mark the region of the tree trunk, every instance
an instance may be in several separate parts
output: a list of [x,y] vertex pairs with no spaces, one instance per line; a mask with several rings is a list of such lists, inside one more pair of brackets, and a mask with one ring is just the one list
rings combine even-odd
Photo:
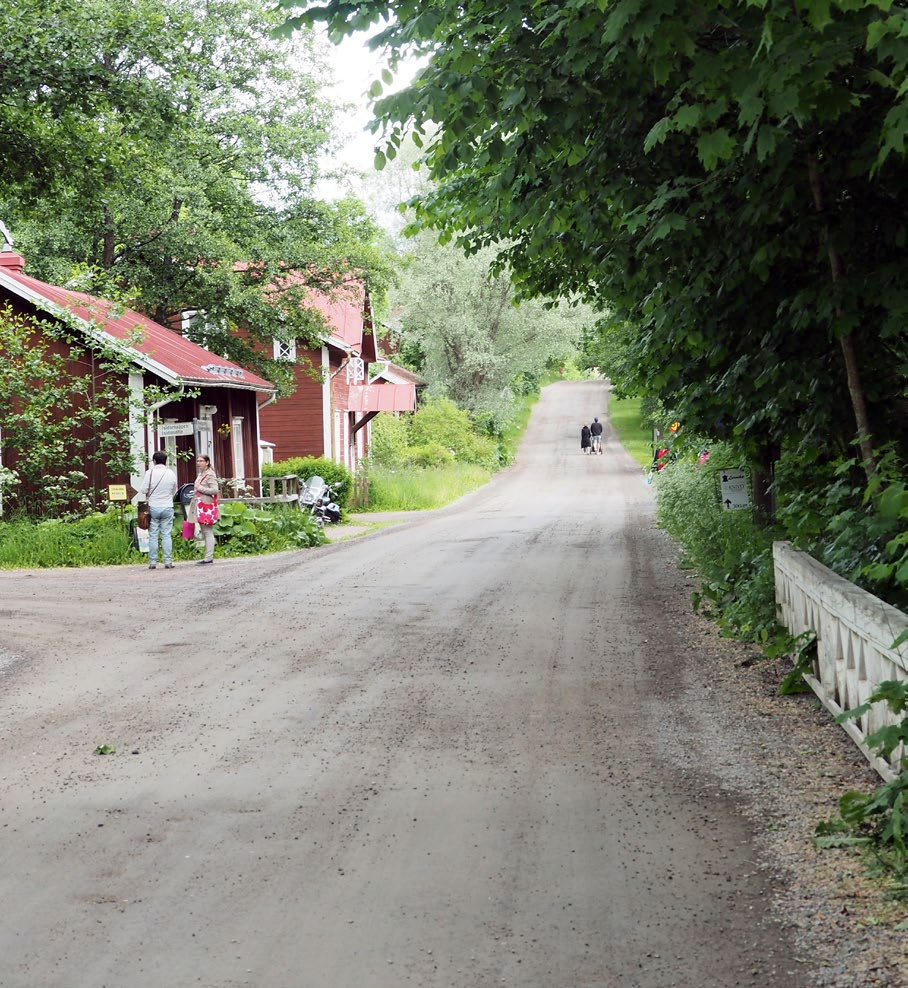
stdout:
[[[853,336],[849,333],[841,338],[840,342],[846,373],[848,388],[857,429],[857,436],[865,473],[869,481],[876,467],[875,457],[864,391],[857,362]],[[815,209],[821,220],[822,234],[826,247],[829,261],[833,291],[838,294],[844,275],[844,268],[841,257],[833,245],[829,232],[817,154],[811,150],[808,154],[808,168],[810,184]],[[837,305],[835,314],[840,317],[844,311]]]
[[113,218],[109,211],[106,211],[104,219],[103,249],[102,256],[102,265],[105,270],[110,270],[113,266],[115,258],[115,228]]
[[753,515],[755,523],[760,527],[765,528],[772,524],[775,518],[775,499],[773,487],[774,481],[774,467],[779,455],[778,444],[770,443],[759,449],[757,460],[752,469],[751,495],[753,506]]

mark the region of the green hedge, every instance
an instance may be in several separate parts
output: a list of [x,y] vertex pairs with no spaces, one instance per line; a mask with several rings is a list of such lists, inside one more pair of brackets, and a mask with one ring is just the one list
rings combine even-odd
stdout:
[[263,475],[278,477],[292,475],[300,476],[301,482],[316,475],[320,476],[329,484],[339,484],[335,497],[336,503],[342,508],[346,508],[353,486],[353,476],[348,468],[327,458],[310,456],[292,458],[263,466]]

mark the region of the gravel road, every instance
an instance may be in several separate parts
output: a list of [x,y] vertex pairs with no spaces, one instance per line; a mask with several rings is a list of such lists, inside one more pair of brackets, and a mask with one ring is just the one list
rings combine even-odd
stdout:
[[150,572],[144,567],[0,573],[0,984],[6,988],[399,988],[418,985],[439,988],[698,988],[904,985],[908,971],[901,912],[865,879],[853,854],[815,851],[808,836],[845,788],[876,783],[858,754],[809,697],[781,700],[772,695],[778,674],[689,611],[690,579],[674,565],[672,547],[653,523],[652,492],[608,427],[603,457],[580,455],[579,425],[607,408],[602,382],[560,382],[544,391],[514,465],[462,502],[366,536],[307,551]]

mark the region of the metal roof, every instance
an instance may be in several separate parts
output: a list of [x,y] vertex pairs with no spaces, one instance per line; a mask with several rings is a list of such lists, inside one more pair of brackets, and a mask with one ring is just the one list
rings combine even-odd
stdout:
[[[317,288],[309,283],[309,278],[316,278],[318,272],[315,268],[309,272],[288,268],[274,277],[270,287],[273,292],[277,293],[286,288],[303,287],[306,307],[316,310],[324,317],[326,325],[321,343],[347,351],[353,350],[360,351],[363,345],[365,323],[364,316],[367,305],[366,290],[363,281],[353,275],[344,275],[336,286]],[[235,270],[244,271],[257,267],[255,262],[237,262],[234,266]]]
[[49,285],[25,274],[16,262],[24,263],[20,255],[0,254],[0,287],[52,316],[71,314],[78,320],[79,326],[89,337],[121,347],[137,365],[157,375],[171,384],[218,386],[246,390],[273,392],[276,388],[265,379],[233,362],[214,353],[139,313],[86,293]]
[[360,412],[413,411],[416,407],[416,398],[415,385],[411,383],[405,384],[381,383],[383,384],[350,385],[346,410]]

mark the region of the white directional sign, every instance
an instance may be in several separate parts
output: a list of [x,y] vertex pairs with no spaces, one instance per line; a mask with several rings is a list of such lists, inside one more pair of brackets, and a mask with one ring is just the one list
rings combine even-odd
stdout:
[[721,469],[719,472],[722,507],[727,510],[736,510],[750,507],[751,503],[749,486],[746,471],[738,469]]
[[168,437],[192,435],[194,430],[193,422],[167,422],[158,424],[157,430],[159,437]]

